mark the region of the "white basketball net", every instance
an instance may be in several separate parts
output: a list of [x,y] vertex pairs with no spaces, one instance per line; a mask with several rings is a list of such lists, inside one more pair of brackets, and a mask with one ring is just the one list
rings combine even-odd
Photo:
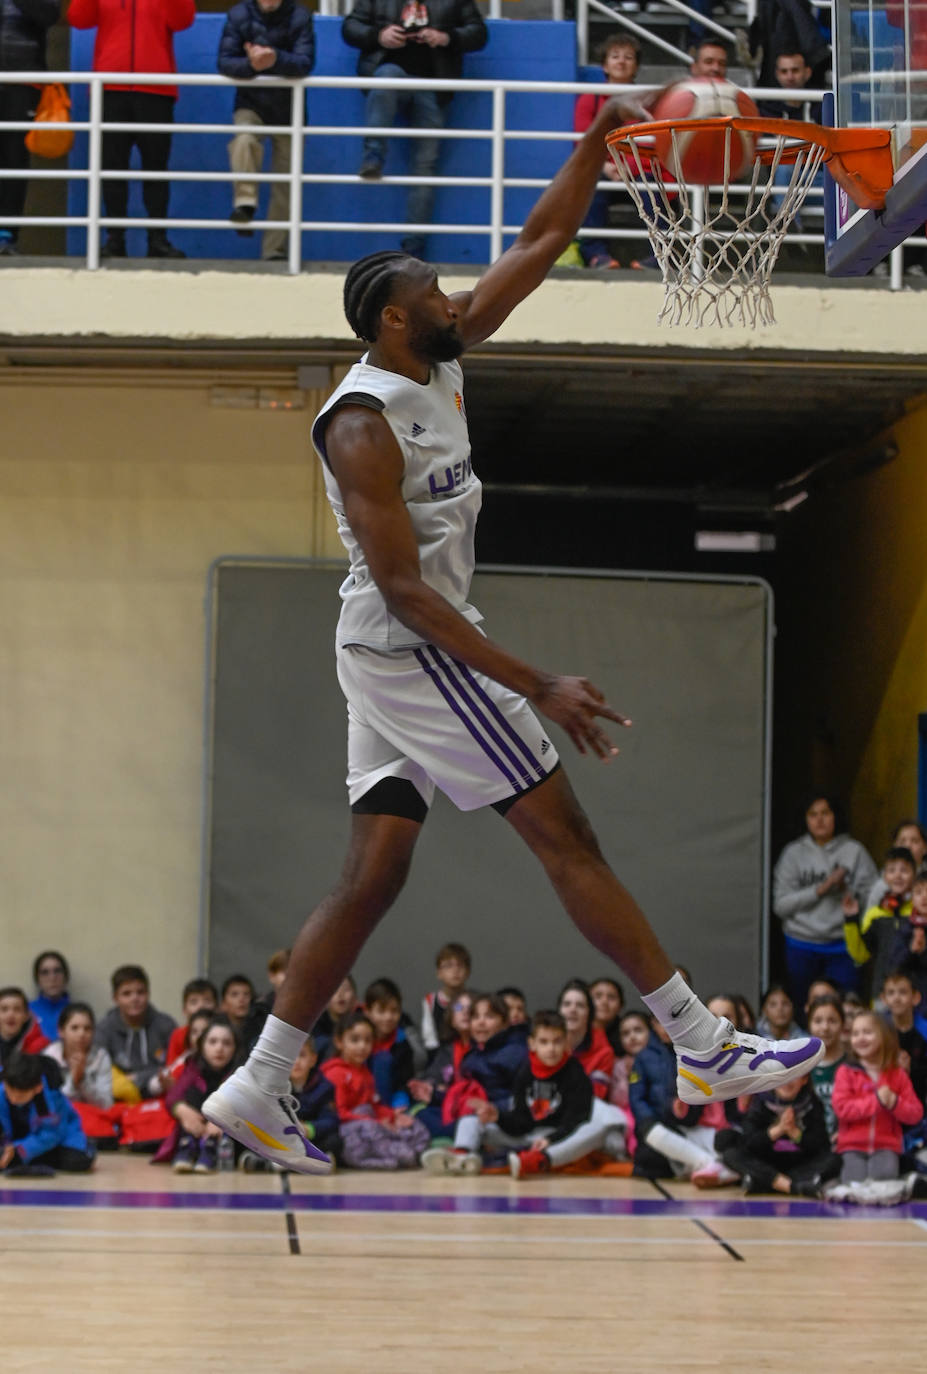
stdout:
[[[801,206],[827,152],[823,146],[802,143],[794,153],[795,142],[782,134],[769,143],[770,161],[756,157],[748,181],[729,186],[732,128],[725,128],[725,176],[719,188],[689,187],[683,182],[668,181],[652,152],[652,138],[644,128],[622,135],[622,143],[610,145],[611,155],[646,227],[666,287],[658,322],[673,325],[774,325],[775,317],[769,290],[771,274],[787,230]],[[672,134],[675,166],[683,163],[674,130]],[[791,146],[794,163],[783,157]]]

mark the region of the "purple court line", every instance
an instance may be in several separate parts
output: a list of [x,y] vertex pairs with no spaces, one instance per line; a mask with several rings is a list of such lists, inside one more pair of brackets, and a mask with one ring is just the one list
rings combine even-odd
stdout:
[[842,1217],[927,1220],[927,1203],[909,1203],[889,1208],[869,1207],[810,1200],[747,1199],[743,1198],[682,1200],[556,1197],[521,1197],[397,1194],[292,1194],[287,1198],[271,1194],[134,1191],[87,1191],[9,1187],[0,1189],[0,1206],[93,1209],[161,1209],[202,1211],[265,1212],[373,1213],[603,1217],[754,1218],[803,1218],[834,1219]]

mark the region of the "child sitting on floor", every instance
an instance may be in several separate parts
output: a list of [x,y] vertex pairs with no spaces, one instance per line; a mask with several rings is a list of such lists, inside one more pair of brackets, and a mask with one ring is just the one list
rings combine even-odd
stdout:
[[824,1054],[812,1070],[810,1075],[812,1086],[824,1109],[829,1138],[832,1142],[836,1140],[837,1123],[832,1104],[833,1085],[839,1067],[845,1060],[845,1049],[843,1041],[843,1016],[841,999],[833,994],[825,994],[812,999],[808,1009],[808,1028],[810,1034],[820,1039],[824,1045]]
[[741,1176],[745,1194],[773,1192],[806,1197],[820,1197],[823,1185],[839,1173],[841,1161],[831,1148],[824,1107],[811,1086],[809,1076],[804,1076],[769,1093],[751,1097],[740,1140],[723,1151],[723,1163],[733,1172]]
[[325,1062],[321,1069],[333,1086],[342,1142],[341,1159],[347,1166],[362,1169],[390,1170],[416,1167],[429,1139],[427,1128],[405,1112],[399,1112],[379,1101],[372,1071],[367,1064],[374,1045],[374,1026],[364,1012],[352,1012],[339,1022],[334,1031],[335,1056]]
[[675,1055],[664,1028],[655,1021],[650,1039],[635,1059],[629,1085],[630,1104],[634,1117],[637,1140],[634,1169],[635,1175],[654,1178],[671,1176],[689,1178],[699,1187],[716,1187],[735,1182],[738,1175],[726,1167],[714,1150],[714,1135],[728,1123],[729,1113],[735,1118],[739,1115],[736,1103],[712,1104],[707,1108],[689,1106],[676,1097],[677,1066]]
[[37,1054],[47,1046],[49,1042],[31,1011],[24,991],[17,987],[0,988],[0,1072],[4,1069],[9,1059],[18,1054]]
[[508,1022],[509,1026],[522,1025],[527,1025],[530,1019],[528,1012],[526,995],[522,989],[514,985],[505,985],[497,990],[496,995],[502,998],[508,1011]]
[[635,1058],[649,1041],[651,1033],[651,1021],[643,1011],[629,1010],[620,1016],[618,1024],[618,1040],[620,1051],[614,1059],[607,1101],[628,1111],[630,1106],[629,1091],[629,1082]]
[[432,1156],[427,1167],[433,1172],[479,1172],[481,1165],[479,1158],[468,1146],[466,1133],[473,1125],[463,1128],[465,1134],[458,1140],[463,1121],[470,1117],[481,1102],[488,1101],[501,1110],[511,1109],[516,1076],[528,1057],[526,1026],[508,1026],[505,1002],[497,994],[477,994],[472,999],[470,1021],[470,1046],[460,1058],[457,1077],[446,1094],[443,1111],[443,1122],[448,1132],[454,1132],[454,1146],[448,1153],[450,1164],[441,1162],[437,1154]]
[[449,942],[441,947],[436,954],[435,962],[438,985],[437,990],[426,994],[423,1000],[421,1028],[421,1037],[427,1051],[434,1052],[439,1046],[443,1021],[448,1008],[460,993],[464,991],[471,974],[471,958],[466,946],[456,942]]
[[916,1097],[909,1077],[899,1065],[899,1048],[896,1033],[876,1012],[862,1011],[853,1019],[850,1042],[852,1061],[840,1066],[835,1079],[832,1102],[838,1125],[837,1150],[842,1157],[841,1182],[847,1184],[897,1179],[903,1140],[902,1126],[918,1124],[924,1113],[924,1106]]
[[310,1035],[306,1040],[293,1066],[291,1073],[291,1086],[297,1101],[297,1116],[304,1126],[309,1139],[320,1149],[332,1156],[337,1156],[340,1148],[340,1139],[338,1118],[335,1106],[335,1096],[333,1084],[318,1066],[318,1057],[313,1039]]
[[172,1073],[176,1073],[183,1064],[191,1048],[189,1031],[191,1020],[197,1012],[206,1011],[210,1016],[218,1010],[218,993],[216,987],[209,979],[198,977],[187,982],[183,989],[182,1000],[183,1024],[177,1026],[169,1039],[167,1053],[167,1063]]
[[379,978],[369,985],[364,994],[364,1009],[374,1027],[375,1039],[370,1064],[380,1101],[397,1109],[408,1108],[410,1101],[408,1081],[426,1067],[427,1055],[416,1029],[408,1017],[403,1016],[401,993],[397,984],[389,978]]
[[802,1032],[794,1018],[794,1004],[788,991],[783,983],[773,983],[764,992],[756,1029],[757,1035],[772,1039],[793,1039],[801,1036]]
[[201,1111],[203,1102],[235,1069],[239,1051],[238,1043],[231,1021],[223,1013],[217,1013],[210,1020],[203,1032],[197,1049],[166,1096],[166,1106],[177,1124],[154,1156],[153,1163],[172,1161],[176,1173],[213,1173],[219,1168],[219,1150],[222,1133],[218,1127],[206,1120]]
[[589,984],[589,991],[595,1009],[594,1026],[604,1031],[616,1055],[622,1053],[620,1041],[620,1020],[624,1007],[624,996],[622,987],[615,979],[602,977]]
[[356,984],[350,973],[341,981],[312,1030],[312,1035],[321,1064],[334,1054],[333,1035],[336,1024],[344,1017],[358,1009],[358,1000]]
[[60,1066],[62,1077],[61,1089],[67,1098],[76,1104],[85,1104],[106,1110],[113,1105],[112,1063],[106,1050],[93,1044],[96,1023],[92,1008],[84,1002],[69,1002],[59,1015],[59,1039],[43,1050],[43,1057],[52,1059]]
[[503,1110],[489,1101],[477,1102],[472,1113],[461,1118],[456,1132],[454,1150],[434,1149],[425,1152],[421,1163],[431,1173],[469,1174],[481,1171],[481,1147],[492,1153],[507,1151],[510,1172],[516,1178],[545,1171],[574,1161],[601,1147],[608,1128],[592,1120],[594,1096],[590,1080],[569,1048],[565,1021],[557,1011],[542,1011],[535,1014],[528,1043],[530,1059],[516,1072],[511,1109]]
[[6,1064],[0,1086],[0,1168],[7,1176],[50,1177],[58,1170],[69,1172],[85,1172],[93,1167],[95,1154],[84,1133],[78,1115],[63,1093],[48,1086],[43,1077],[43,1060],[40,1056],[20,1053],[11,1057]]
[[885,1020],[895,1031],[899,1044],[899,1064],[910,1077],[916,1096],[923,1103],[927,1094],[927,1022],[922,1013],[920,994],[907,968],[889,969],[882,983],[881,1000],[885,1007]]
[[139,965],[122,965],[115,970],[111,979],[114,1006],[98,1024],[94,1042],[107,1050],[113,1064],[114,1098],[136,1104],[142,1099],[161,1098],[174,1081],[167,1068],[167,1049],[175,1024],[170,1016],[157,1010],[150,1001],[149,980],[146,971]]
[[420,1078],[411,1079],[407,1086],[413,1101],[420,1105],[412,1109],[416,1119],[426,1126],[432,1139],[445,1137],[453,1133],[453,1120],[445,1117],[443,1109],[449,1088],[458,1078],[462,1061],[470,1047],[471,997],[465,992],[460,994],[448,1010],[443,1023],[441,1043],[433,1059]]

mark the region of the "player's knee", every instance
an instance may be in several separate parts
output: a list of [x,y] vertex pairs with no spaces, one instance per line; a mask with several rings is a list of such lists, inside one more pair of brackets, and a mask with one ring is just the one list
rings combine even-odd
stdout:
[[405,853],[378,857],[376,862],[365,862],[349,868],[343,879],[343,894],[351,903],[377,917],[381,916],[394,904],[406,882],[412,856]]

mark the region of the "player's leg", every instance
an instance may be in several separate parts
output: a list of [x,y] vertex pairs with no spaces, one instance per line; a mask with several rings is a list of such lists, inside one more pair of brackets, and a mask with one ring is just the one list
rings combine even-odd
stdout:
[[395,900],[404,883],[422,821],[390,814],[354,814],[347,858],[339,882],[308,917],[294,945],[283,985],[248,1062],[203,1103],[204,1115],[245,1146],[272,1161],[298,1172],[326,1172],[330,1167],[329,1157],[310,1143],[298,1121],[290,1094],[289,1073],[307,1034],[358,955],[368,937]]
[[407,875],[421,822],[393,815],[354,815],[348,852],[339,881],[306,920],[292,948],[285,980],[275,998],[273,1015],[307,1034],[320,1016],[330,998],[352,968],[366,940],[399,895]]
[[677,1090],[682,1099],[698,1105],[772,1087],[808,1072],[824,1051],[820,1041],[810,1037],[794,1042],[772,1042],[735,1032],[730,1022],[717,1020],[704,1006],[673,967],[639,906],[613,873],[602,854],[591,826],[576,798],[562,768],[532,790],[515,799],[503,814],[539,859],[574,924],[597,950],[609,957],[631,977],[652,1013],[668,1032],[676,1047],[679,1076]]

